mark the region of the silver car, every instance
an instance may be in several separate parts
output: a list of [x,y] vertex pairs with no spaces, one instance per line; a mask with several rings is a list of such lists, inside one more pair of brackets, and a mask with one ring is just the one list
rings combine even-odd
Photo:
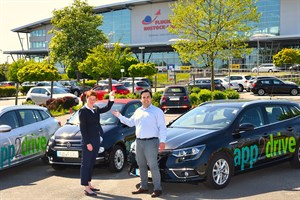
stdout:
[[[26,96],[26,101],[32,101],[36,104],[38,105],[45,104],[48,99],[50,99],[51,93],[51,87],[49,86],[39,86],[35,87],[31,87]],[[53,89],[53,91],[52,98],[56,99],[57,98],[61,98],[69,96],[74,98],[76,104],[80,103],[79,102],[79,100],[77,96],[71,93],[66,92],[65,90],[59,87],[54,86]]]
[[[134,86],[135,84],[134,89],[134,93],[138,94],[142,93],[140,92],[146,89],[150,90],[151,92],[151,86],[145,81],[136,81],[135,79]],[[133,89],[132,85],[132,81],[124,81],[120,83],[123,84],[126,88],[130,90],[131,93],[133,93],[132,91]]]
[[45,158],[45,152],[48,140],[60,126],[60,122],[51,116],[47,109],[48,108],[43,107],[30,105],[31,106],[22,105],[18,106],[0,106],[0,170],[7,168],[38,158]]

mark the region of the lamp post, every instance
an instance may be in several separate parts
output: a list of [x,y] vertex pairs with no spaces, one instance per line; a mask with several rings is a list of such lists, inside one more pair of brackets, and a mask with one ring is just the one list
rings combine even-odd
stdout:
[[144,62],[144,54],[143,49],[144,51],[145,47],[139,47],[139,48],[141,51],[141,56],[142,60],[141,58],[143,64]]

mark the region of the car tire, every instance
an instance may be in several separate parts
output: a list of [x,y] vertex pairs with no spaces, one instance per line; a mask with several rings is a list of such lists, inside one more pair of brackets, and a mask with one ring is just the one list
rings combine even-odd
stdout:
[[298,91],[298,90],[294,88],[295,89],[291,89],[290,94],[293,96],[297,96],[299,92]]
[[264,96],[265,94],[265,90],[261,88],[257,91],[257,94],[260,96]]
[[126,159],[124,150],[121,146],[117,145],[116,145],[110,153],[109,160],[109,170],[112,172],[118,172],[122,171],[125,165],[125,161]]
[[65,165],[53,164],[50,166],[56,171],[61,171],[65,169],[67,167]]
[[270,73],[274,71],[271,69],[267,71]]
[[300,168],[300,143],[298,140],[298,144],[295,150],[295,152],[291,161],[290,162],[291,166],[295,168]]
[[244,88],[243,85],[239,84],[238,92],[243,92]]
[[217,189],[221,189],[227,186],[229,183],[233,174],[233,162],[225,153],[221,152],[213,156],[208,165],[206,173],[207,177],[205,183],[205,185],[211,188]]

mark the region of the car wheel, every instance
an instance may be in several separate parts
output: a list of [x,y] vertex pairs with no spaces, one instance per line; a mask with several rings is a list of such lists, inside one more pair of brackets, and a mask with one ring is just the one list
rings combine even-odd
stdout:
[[243,92],[244,88],[243,85],[239,84],[238,92]]
[[121,146],[117,145],[116,145],[111,152],[109,158],[109,170],[113,172],[120,172],[124,168],[125,162],[125,155],[124,150]]
[[269,72],[273,72],[273,70],[271,69],[269,70],[267,71]]
[[78,90],[75,90],[74,93],[75,96],[79,97],[80,94]]
[[63,170],[67,167],[63,165],[53,164],[51,166],[54,170],[59,171]]
[[265,93],[264,89],[259,89],[257,93],[259,96],[263,96]]
[[290,94],[294,96],[298,95],[298,90],[296,89],[292,89],[290,92]]
[[207,178],[205,184],[209,187],[216,189],[220,189],[226,187],[229,183],[231,179],[233,172],[233,163],[231,159],[224,153],[220,152],[222,153],[217,153],[211,160],[207,168]]
[[300,143],[298,140],[298,144],[295,150],[294,156],[293,157],[291,161],[290,162],[292,167],[299,168],[300,168]]

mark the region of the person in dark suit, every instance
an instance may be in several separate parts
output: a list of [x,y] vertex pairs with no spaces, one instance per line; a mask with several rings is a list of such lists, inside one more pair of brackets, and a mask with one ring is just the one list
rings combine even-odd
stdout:
[[87,102],[85,106],[82,107],[79,111],[80,130],[82,137],[82,159],[80,173],[81,180],[81,184],[84,188],[85,195],[90,196],[97,196],[95,192],[100,190],[91,185],[92,174],[100,146],[100,137],[103,132],[102,128],[100,124],[100,114],[106,112],[110,110],[114,102],[114,97],[115,93],[113,90],[109,95],[109,100],[107,105],[100,108],[94,105],[97,100],[97,96],[96,92],[91,90],[86,93],[86,98]]

